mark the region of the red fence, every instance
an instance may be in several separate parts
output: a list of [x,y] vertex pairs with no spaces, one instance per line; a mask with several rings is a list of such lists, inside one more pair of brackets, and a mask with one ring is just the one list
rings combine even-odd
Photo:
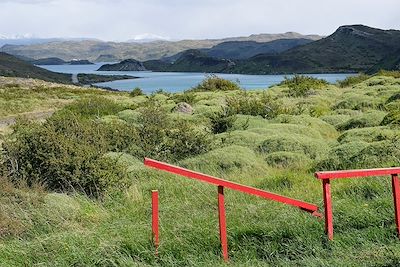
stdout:
[[333,217],[331,196],[330,181],[332,179],[349,178],[362,177],[377,176],[392,175],[392,185],[394,204],[395,216],[395,220],[397,228],[397,234],[400,239],[400,185],[398,175],[400,172],[400,168],[382,168],[380,169],[352,170],[338,171],[316,172],[315,177],[322,180],[324,202],[325,212],[325,230],[330,240],[334,239],[333,238]]
[[[215,177],[168,164],[151,159],[145,158],[144,163],[147,166],[160,170],[179,175],[194,179],[218,186],[218,206],[219,220],[220,238],[223,257],[226,262],[228,259],[228,249],[227,242],[226,221],[224,201],[224,187],[241,192],[257,196],[289,205],[297,207],[304,211],[308,212],[317,217],[322,217],[318,212],[318,207],[312,204],[259,189]],[[156,194],[153,190],[153,217],[153,234],[156,247],[158,247],[158,201],[158,193]]]

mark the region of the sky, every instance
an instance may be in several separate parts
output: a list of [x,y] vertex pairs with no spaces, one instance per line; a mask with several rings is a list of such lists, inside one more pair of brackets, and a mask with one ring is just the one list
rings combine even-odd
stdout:
[[156,36],[171,40],[217,38],[239,36],[247,36],[251,34],[268,33],[279,33],[293,31],[305,34],[329,35],[342,25],[353,24],[361,24],[384,29],[400,29],[400,0],[273,0],[156,0],[6,0],[0,0],[0,36],[6,37],[23,36],[44,38],[63,37],[76,37],[95,38],[110,41],[120,41],[145,38]]

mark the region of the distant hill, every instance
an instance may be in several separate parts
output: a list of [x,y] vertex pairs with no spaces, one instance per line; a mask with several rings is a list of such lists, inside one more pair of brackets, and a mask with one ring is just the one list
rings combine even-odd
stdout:
[[60,65],[67,64],[67,62],[59,58],[52,57],[50,58],[45,58],[34,60],[30,60],[30,63],[37,65]]
[[142,61],[158,59],[174,55],[180,52],[190,49],[195,49],[210,48],[221,43],[231,41],[245,41],[268,42],[280,39],[302,39],[317,40],[323,37],[316,35],[303,35],[292,32],[278,34],[265,34],[251,35],[247,37],[236,37],[220,39],[191,40],[171,41],[159,41],[144,43],[134,43],[124,42],[120,43],[114,42],[106,42],[95,40],[69,41],[58,41],[46,43],[27,45],[4,45],[0,51],[15,55],[18,55],[36,59],[51,57],[57,57],[66,61],[74,59],[85,59],[98,62],[103,61],[106,55],[108,58],[121,60],[134,58],[134,59]]
[[361,25],[340,26],[332,35],[317,41],[285,51],[277,55],[261,54],[239,63],[232,71],[242,73],[286,73],[301,72],[305,73],[318,72],[355,72],[366,71],[372,68],[377,64],[383,64],[382,60],[391,55],[395,54],[400,48],[400,31],[394,30],[385,30],[377,29]]
[[142,62],[140,62],[134,59],[126,59],[128,60],[124,60],[119,63],[113,64],[106,64],[101,66],[98,70],[99,71],[145,71],[146,69]]
[[[254,56],[260,54],[274,54],[282,52],[297,46],[304,45],[313,41],[309,39],[300,39],[281,39],[268,42],[244,41],[230,41],[221,43],[216,45],[211,48],[199,49],[201,51],[205,53],[209,56],[221,59],[246,59]],[[178,59],[184,51],[170,57],[163,58],[162,61],[172,62]]]
[[[220,47],[229,46],[225,49],[214,48],[200,51],[196,54],[201,56],[194,57],[189,55],[197,53],[190,49],[190,53],[182,52],[173,64],[160,64],[159,68],[153,62],[153,66],[158,70],[163,69],[166,71],[183,71],[184,67],[188,67],[186,71],[216,72],[259,74],[292,73],[313,73],[324,72],[328,73],[337,72],[364,72],[382,69],[397,69],[399,65],[400,53],[400,31],[394,30],[385,30],[377,29],[361,25],[340,26],[333,34],[325,38],[292,48],[279,53],[264,53],[258,54],[247,59],[232,59],[228,64],[224,64],[219,59],[222,55],[226,56],[237,57],[241,55],[240,51],[252,51],[252,43],[244,43],[243,46],[237,46],[232,50],[230,44],[221,44]],[[274,42],[281,43],[282,39]],[[245,48],[247,44],[249,45],[247,50]]]
[[71,74],[67,74],[52,72],[42,68],[33,65],[27,62],[17,58],[9,54],[0,52],[0,76],[12,77],[33,78],[40,79],[45,81],[69,84],[72,83]]

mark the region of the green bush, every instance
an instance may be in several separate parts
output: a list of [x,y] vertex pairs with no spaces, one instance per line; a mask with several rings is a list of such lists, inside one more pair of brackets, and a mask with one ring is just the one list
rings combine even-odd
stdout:
[[140,149],[135,152],[139,153],[142,156],[151,157],[156,159],[172,161],[203,153],[209,150],[211,146],[211,142],[209,134],[206,130],[191,122],[186,120],[172,120],[168,115],[165,109],[155,102],[149,102],[146,106],[139,111],[140,113],[138,120],[139,125],[138,130],[140,139],[137,145]]
[[193,105],[195,103],[196,97],[195,93],[191,92],[185,92],[182,94],[175,94],[170,97],[176,104],[183,102],[187,103],[191,105]]
[[207,75],[206,77],[201,83],[189,90],[191,92],[198,92],[217,91],[226,91],[241,90],[240,86],[237,83],[221,78],[214,74],[210,74],[212,75]]
[[362,114],[358,116],[352,118],[345,122],[338,125],[337,124],[337,129],[341,131],[345,131],[350,129],[359,128],[371,127],[380,125],[386,114],[386,112],[378,111],[371,111]]
[[267,154],[275,152],[282,152],[284,151],[289,152],[300,153],[306,155],[312,159],[320,158],[327,153],[328,145],[322,140],[313,139],[306,136],[300,135],[288,134],[284,135],[269,136],[262,142],[258,148],[258,151],[262,153]]
[[292,77],[285,77],[283,81],[277,85],[281,86],[285,86],[288,87],[288,95],[292,97],[303,97],[309,95],[313,89],[320,89],[326,87],[328,84],[328,82],[322,79],[320,79],[308,76],[302,75],[295,75]]
[[276,117],[278,114],[287,113],[289,112],[284,106],[282,102],[277,98],[271,96],[273,95],[263,92],[261,96],[255,96],[245,91],[230,97],[226,99],[228,110],[230,114],[239,114],[257,116],[261,116],[268,119]]
[[371,76],[364,74],[359,74],[355,76],[349,76],[345,79],[341,81],[338,82],[339,87],[341,87],[341,88],[353,86],[353,85],[358,84],[370,78]]
[[280,152],[274,152],[267,155],[265,159],[268,164],[269,165],[274,167],[285,168],[299,168],[303,169],[310,165],[311,163],[311,159],[305,155],[301,153],[282,151]]
[[355,156],[366,147],[368,146],[368,142],[358,141],[353,141],[355,142],[350,142],[338,145],[331,149],[328,154],[328,157],[321,160],[316,164],[315,170],[319,171],[328,170],[339,170],[348,169],[352,167],[354,163],[352,159]]
[[201,155],[181,161],[179,164],[187,168],[196,170],[208,173],[212,173],[225,176],[228,173],[236,171],[244,171],[252,169],[263,169],[266,164],[262,160],[258,158],[254,151],[252,149],[235,145],[229,146],[213,150],[205,154]]
[[362,150],[355,156],[351,158],[352,168],[372,168],[387,167],[400,166],[400,142],[398,138],[396,139],[388,140],[376,142],[370,144]]
[[65,110],[68,110],[83,117],[88,118],[99,118],[106,115],[114,115],[120,111],[124,110],[124,107],[112,100],[102,97],[92,97],[90,98],[84,98],[78,101],[72,103],[65,107]]
[[400,71],[396,71],[394,70],[390,71],[386,70],[381,70],[375,74],[377,75],[375,76],[384,76],[389,77],[400,78]]
[[229,114],[227,109],[223,108],[221,111],[213,114],[209,117],[211,125],[211,129],[214,134],[217,134],[221,133],[226,132],[232,128],[236,119],[236,115],[231,115]]
[[395,129],[391,129],[387,127],[382,126],[380,127],[375,127],[359,128],[353,129],[346,131],[337,138],[340,143],[344,143],[358,141],[368,142],[368,143],[385,140],[389,140],[394,138],[398,133]]
[[9,177],[15,181],[27,180],[28,184],[41,183],[51,190],[62,191],[82,191],[91,196],[100,196],[110,189],[122,188],[126,186],[127,181],[122,168],[113,161],[102,156],[109,150],[119,150],[127,146],[130,140],[135,139],[135,132],[123,125],[113,126],[103,124],[95,121],[83,119],[72,112],[63,112],[53,116],[43,124],[33,123],[22,121],[16,124],[12,135],[3,145],[6,168]]
[[381,125],[400,125],[400,110],[392,110],[384,117],[381,123]]
[[141,88],[137,87],[135,88],[128,94],[132,97],[134,97],[144,95],[144,94]]

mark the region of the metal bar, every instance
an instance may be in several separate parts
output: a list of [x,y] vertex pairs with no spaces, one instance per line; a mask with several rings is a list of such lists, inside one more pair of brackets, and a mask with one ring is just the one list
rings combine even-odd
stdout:
[[152,190],[152,228],[153,240],[156,250],[156,255],[158,254],[159,240],[159,214],[158,195],[158,191],[156,190]]
[[315,177],[319,179],[325,179],[346,178],[357,177],[376,176],[380,176],[398,174],[400,173],[400,169],[399,167],[396,167],[392,168],[385,168],[369,169],[351,170],[331,171],[317,172],[315,173]]
[[161,162],[151,159],[145,158],[144,163],[147,166],[172,173],[209,183],[214,185],[221,186],[249,194],[272,200],[286,204],[298,207],[318,217],[319,215],[316,211],[318,210],[318,206],[312,204],[276,194],[266,191],[236,183],[204,174]]
[[218,205],[219,221],[219,225],[220,239],[223,258],[226,263],[228,260],[228,250],[226,222],[226,218],[224,202],[224,187],[222,186],[218,186]]
[[330,181],[329,179],[325,179],[322,181],[323,187],[324,208],[325,216],[325,231],[328,236],[328,240],[333,240],[333,218],[332,205],[331,198]]
[[397,232],[399,239],[400,237],[400,184],[399,179],[397,174],[393,174],[392,177],[393,198],[394,200],[395,219]]

